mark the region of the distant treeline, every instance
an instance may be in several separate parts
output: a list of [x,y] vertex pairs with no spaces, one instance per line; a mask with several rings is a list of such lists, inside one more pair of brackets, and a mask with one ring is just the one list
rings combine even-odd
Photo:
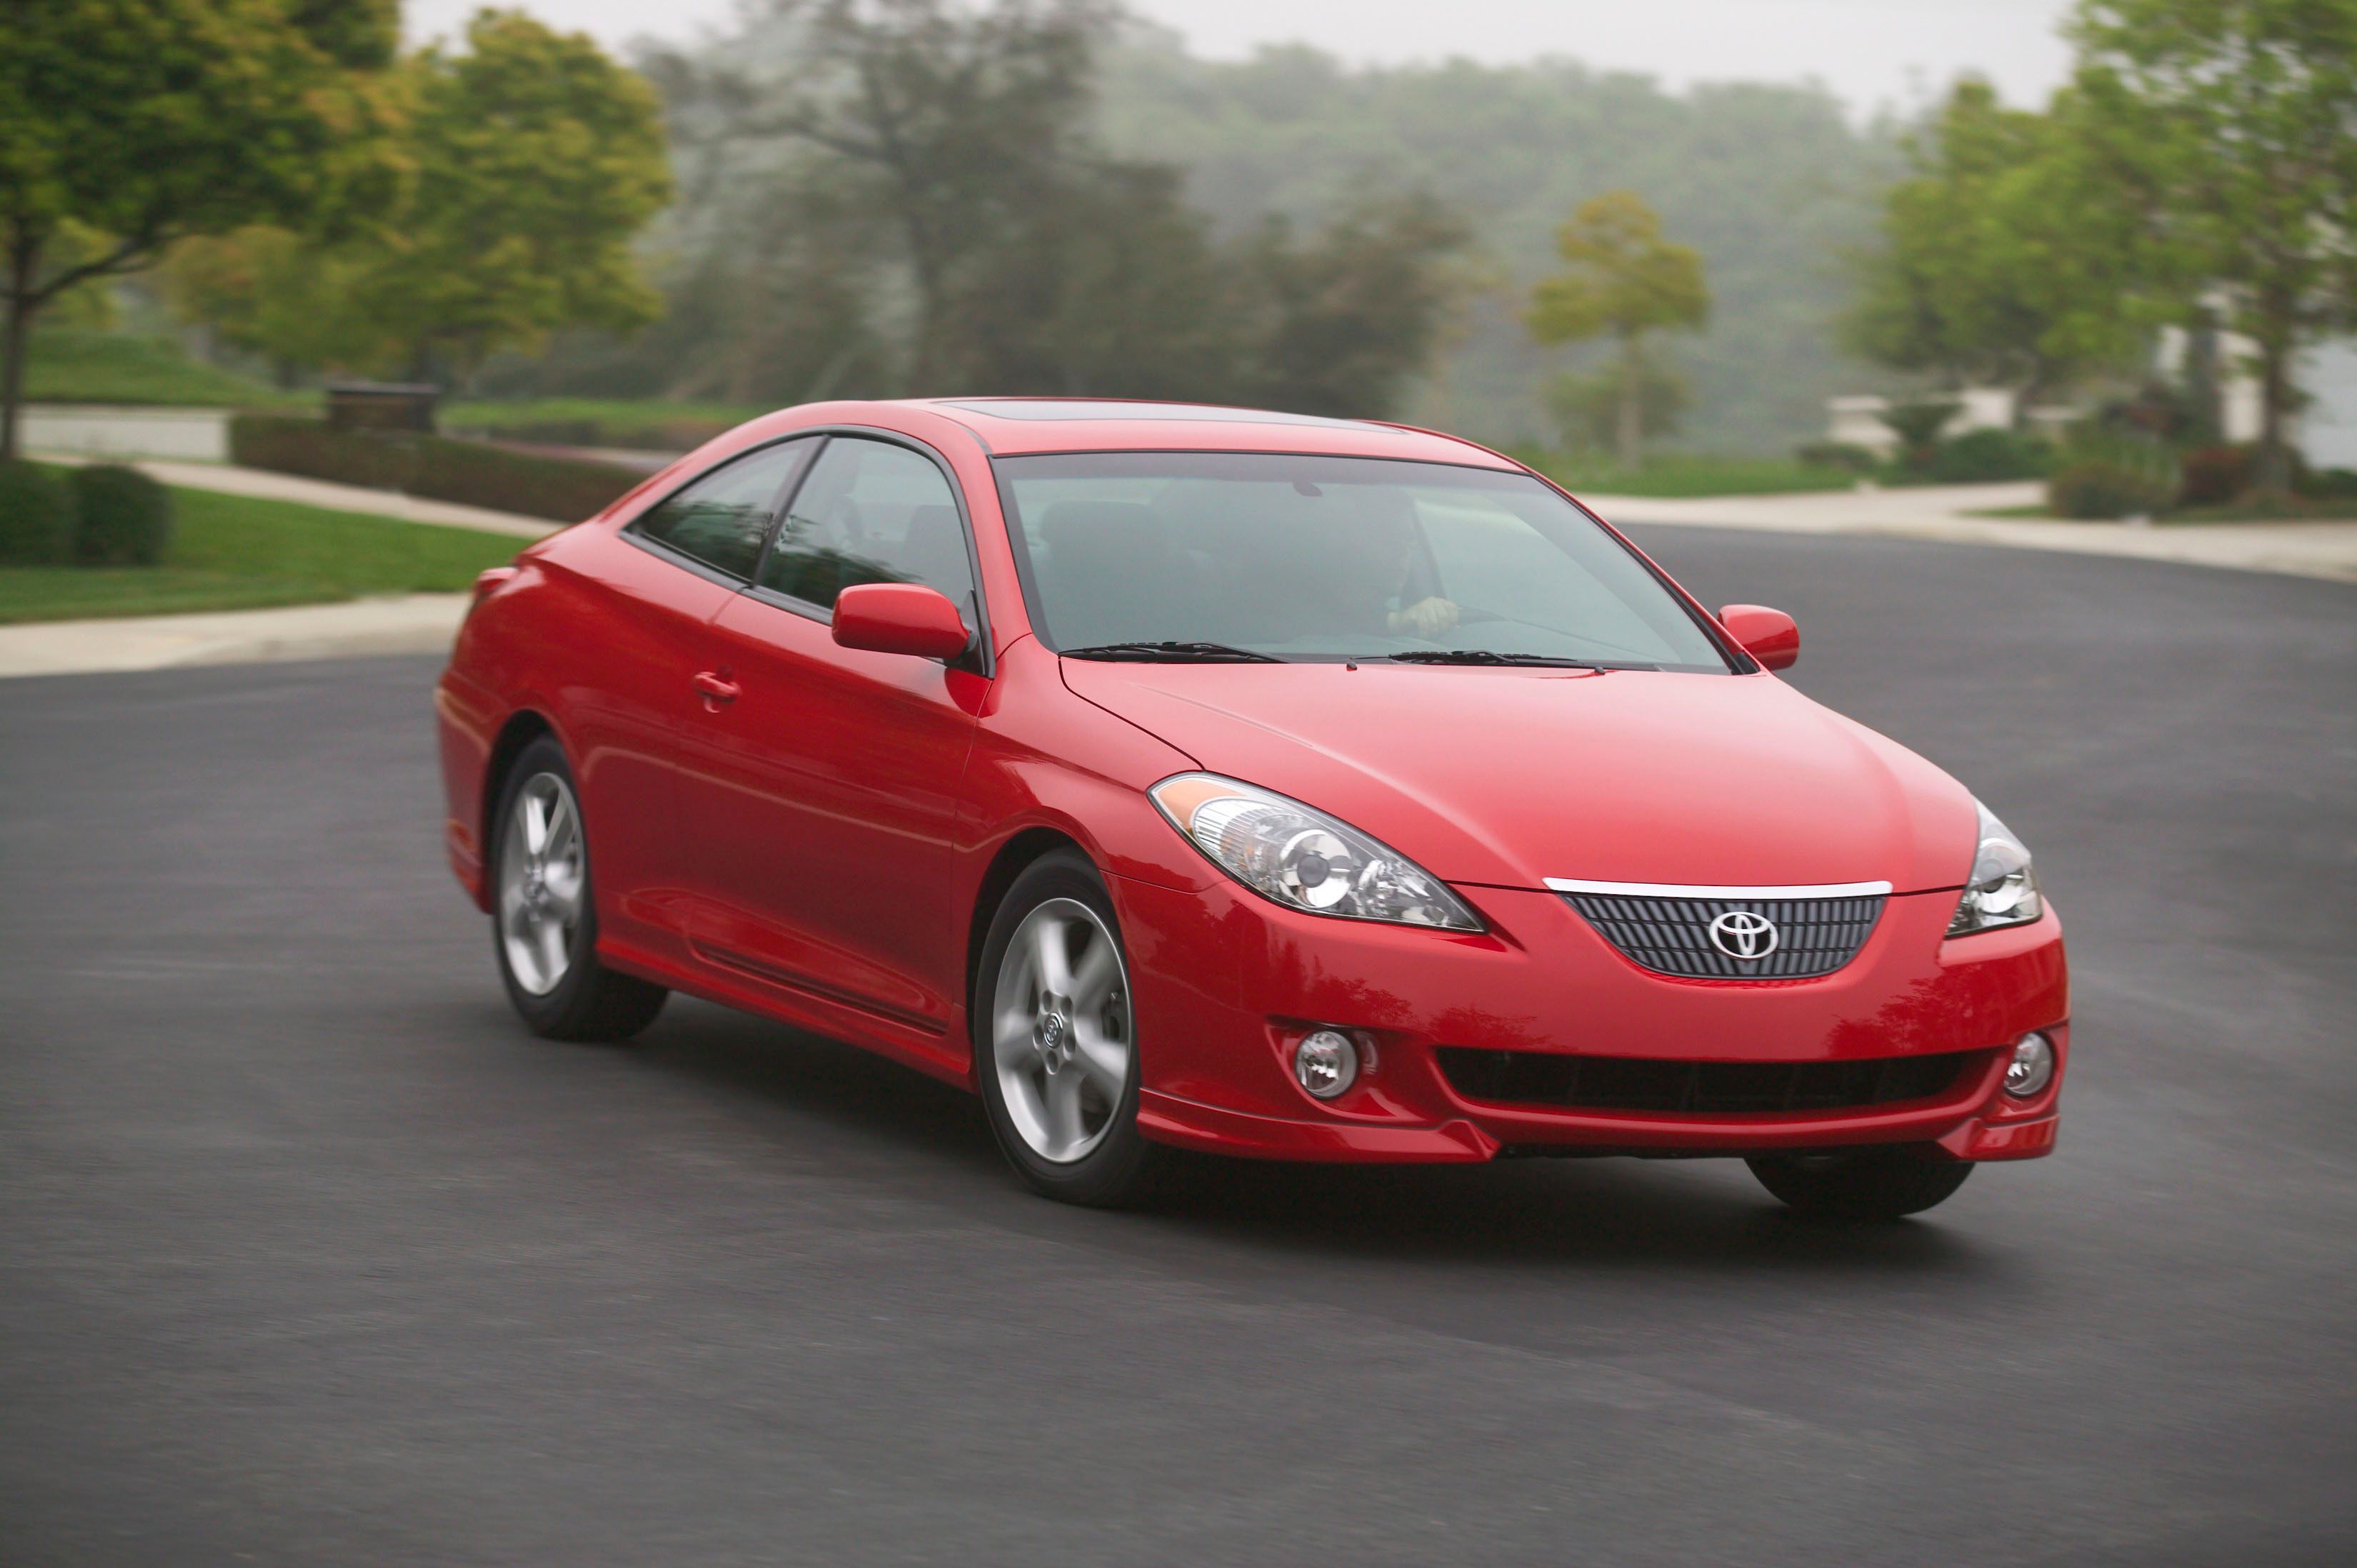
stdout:
[[1582,200],[1611,188],[1634,188],[1706,257],[1716,301],[1711,326],[1673,351],[1694,398],[1683,438],[1692,446],[1770,451],[1821,431],[1824,396],[1857,386],[1863,371],[1839,356],[1835,322],[1852,293],[1844,256],[1870,243],[1880,191],[1903,167],[1893,133],[1851,126],[1835,100],[1817,88],[1729,85],[1671,96],[1641,79],[1597,74],[1569,62],[1354,70],[1308,48],[1275,49],[1242,64],[1195,59],[1170,37],[1080,4],[1004,5],[963,24],[942,7],[789,4],[708,50],[641,62],[664,95],[681,198],[646,243],[669,310],[636,338],[565,333],[544,357],[495,359],[477,381],[485,393],[704,397],[776,402],[938,388],[1229,399],[1421,420],[1501,444],[1553,435],[1544,387],[1583,352],[1538,349],[1520,321],[1534,281],[1555,269],[1554,231]]

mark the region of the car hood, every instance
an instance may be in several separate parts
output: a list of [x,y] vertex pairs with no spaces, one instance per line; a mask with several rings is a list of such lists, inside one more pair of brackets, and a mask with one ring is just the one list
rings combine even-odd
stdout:
[[1370,664],[1153,664],[1062,660],[1065,682],[1077,694],[1147,730],[1211,770],[1287,794],[1345,820],[1453,883],[1538,888],[1547,878],[1744,886],[1889,881],[1900,893],[1961,886],[1974,853],[1977,817],[1963,786],[1907,749],[1815,703],[1775,677]]

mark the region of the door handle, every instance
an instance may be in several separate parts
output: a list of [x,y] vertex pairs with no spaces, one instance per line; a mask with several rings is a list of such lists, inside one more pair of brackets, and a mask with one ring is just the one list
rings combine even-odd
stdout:
[[720,705],[734,702],[740,694],[740,686],[716,671],[698,671],[692,679],[692,685],[704,699],[708,711],[716,711]]

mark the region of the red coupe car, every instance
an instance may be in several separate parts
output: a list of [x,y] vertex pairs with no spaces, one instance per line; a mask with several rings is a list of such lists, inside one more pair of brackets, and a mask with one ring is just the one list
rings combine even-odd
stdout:
[[1800,642],[1787,616],[1749,605],[1708,613],[1620,534],[1541,476],[1469,442],[1393,425],[1175,404],[981,398],[803,406],[748,423],[483,578],[437,694],[451,864],[491,923],[505,989],[532,1028],[564,1039],[629,1036],[677,989],[849,1040],[979,1093],[1006,1158],[1040,1192],[1100,1204],[1134,1195],[1163,1146],[1281,1159],[1470,1162],[1519,1155],[1742,1157],[1781,1200],[1826,1217],[1889,1219],[1941,1202],[1979,1163],[2047,1154],[2069,1039],[2064,945],[2023,845],[1955,779],[1778,680]]

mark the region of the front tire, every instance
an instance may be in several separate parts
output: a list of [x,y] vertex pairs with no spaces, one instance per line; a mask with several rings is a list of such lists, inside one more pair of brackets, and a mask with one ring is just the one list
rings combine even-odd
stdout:
[[596,956],[596,911],[587,834],[568,764],[555,739],[544,736],[524,747],[507,774],[492,820],[490,881],[495,894],[493,929],[495,954],[511,1003],[530,1028],[543,1036],[571,1041],[618,1040],[634,1036],[653,1021],[669,994],[663,987],[606,968]]
[[1890,1221],[1931,1208],[1953,1195],[1971,1175],[1974,1165],[1940,1156],[1928,1144],[1870,1145],[1834,1154],[1750,1158],[1746,1163],[1767,1190],[1799,1214],[1814,1219],[1851,1222]]
[[1133,1201],[1148,1187],[1159,1153],[1136,1130],[1136,1112],[1141,1078],[1126,961],[1112,902],[1092,864],[1076,851],[1053,851],[1018,875],[993,918],[979,961],[972,1013],[977,1077],[988,1122],[1004,1155],[1028,1186],[1047,1197],[1087,1206],[1117,1207]]

